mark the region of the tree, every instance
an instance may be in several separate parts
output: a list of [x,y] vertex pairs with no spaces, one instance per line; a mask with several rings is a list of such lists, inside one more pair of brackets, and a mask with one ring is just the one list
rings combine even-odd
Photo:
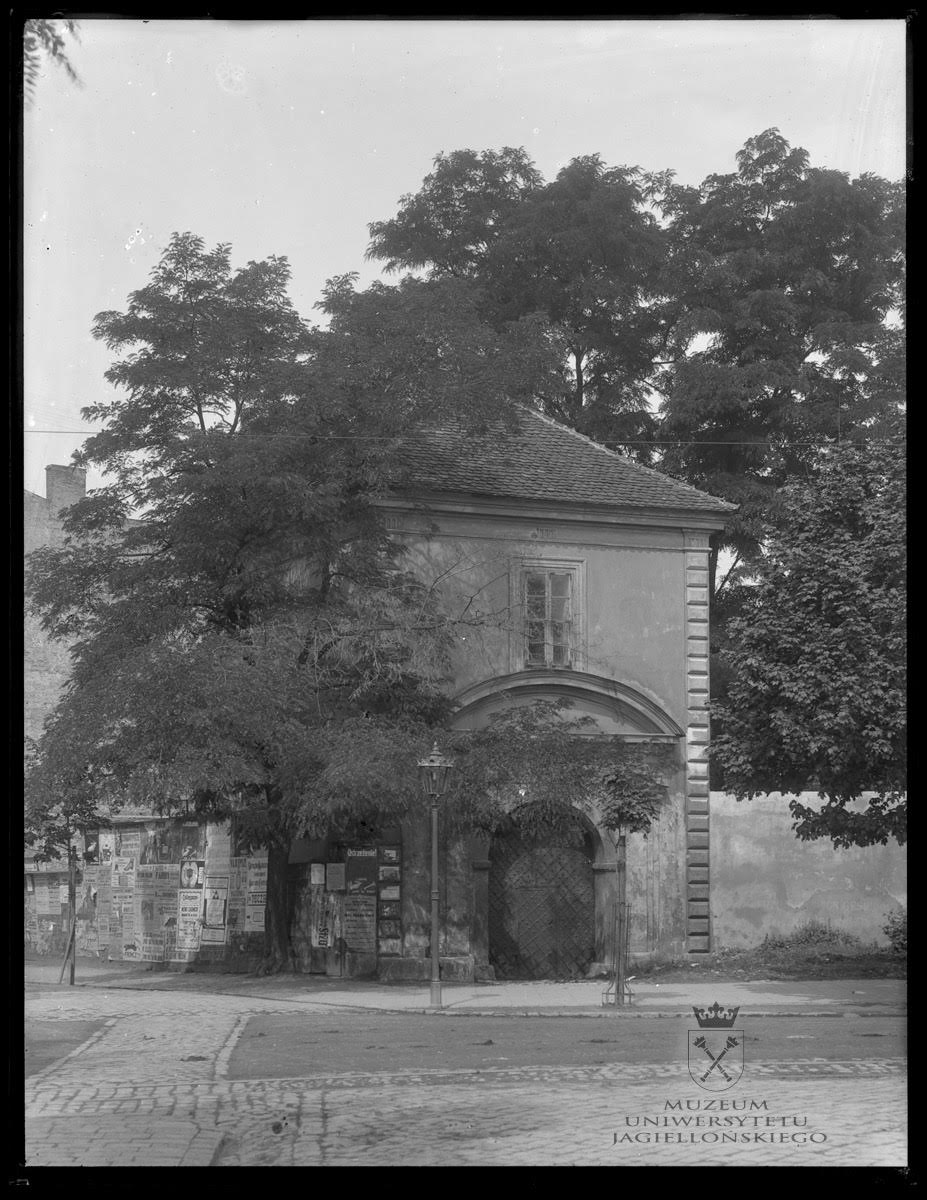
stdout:
[[575,815],[578,811],[594,818],[609,830],[645,833],[663,805],[674,748],[663,743],[629,742],[599,734],[592,719],[574,714],[570,701],[537,700],[525,705],[511,704],[479,731],[455,733],[448,744],[460,768],[452,776],[448,803],[453,818],[460,827],[489,837],[512,824],[525,836],[537,836],[554,829],[567,834],[576,831]]
[[635,168],[607,168],[598,155],[575,158],[547,185],[523,149],[506,148],[500,152],[466,150],[438,156],[419,193],[401,198],[399,214],[390,221],[372,223],[368,257],[384,260],[388,271],[428,269],[432,278],[466,277],[482,288],[481,315],[494,325],[536,314],[543,317],[561,357],[560,376],[535,398],[546,413],[585,433],[613,443],[642,438],[649,428],[646,380],[650,377],[658,327],[650,305],[662,251],[662,236],[648,207],[644,176]]
[[133,800],[165,813],[188,809],[218,817],[233,814],[241,837],[269,850],[268,967],[287,965],[284,893],[286,856],[291,837],[372,811],[402,813],[418,798],[399,762],[416,760],[430,726],[448,711],[444,688],[450,640],[459,624],[481,620],[477,612],[446,612],[433,581],[412,577],[385,528],[376,502],[403,477],[402,435],[426,424],[453,421],[468,430],[504,416],[549,370],[549,349],[530,320],[496,331],[479,322],[472,287],[462,280],[408,281],[356,294],[349,276],[331,282],[321,303],[331,319],[328,330],[309,329],[288,299],[289,264],[275,257],[232,271],[228,245],[209,250],[193,234],[177,234],[125,312],[99,313],[93,333],[120,355],[106,374],[118,395],[83,411],[104,428],[84,443],[80,461],[95,464],[112,481],[69,510],[65,546],[31,556],[29,587],[47,632],[72,643],[73,676],[40,741],[26,787],[35,832],[48,834],[59,803],[82,815]]
[[504,147],[501,151],[474,152],[468,149],[436,155],[433,172],[426,176],[418,193],[401,197],[396,218],[370,224],[371,241],[366,257],[385,261],[387,271],[429,269],[436,274],[472,279],[478,275],[488,250],[509,215],[517,208],[522,200],[542,186],[543,179],[523,148]]
[[662,285],[666,362],[656,382],[662,399],[660,436],[670,441],[661,468],[740,506],[737,514],[713,545],[712,574],[722,547],[749,568],[759,557],[776,509],[780,487],[807,474],[822,451],[842,440],[874,435],[904,407],[903,355],[904,199],[902,187],[868,174],[853,180],[841,172],[810,167],[807,152],[791,146],[775,128],[749,139],[738,153],[736,173],[709,176],[699,188],[677,186],[667,176],[656,200],[665,219],[668,242]]
[[52,61],[61,66],[73,83],[80,85],[80,78],[69,60],[65,51],[66,42],[61,29],[75,39],[79,40],[79,26],[76,20],[51,21],[44,19],[30,19],[25,22],[23,37],[23,55],[24,89],[27,102],[31,102],[36,90],[44,61]]
[[[535,313],[544,319],[561,361],[560,377],[535,395],[536,406],[581,432],[739,505],[723,535],[712,538],[711,592],[736,587],[760,555],[783,485],[806,476],[821,451],[841,440],[872,436],[904,406],[904,187],[868,174],[856,178],[810,165],[808,155],[772,127],[749,139],[737,154],[735,173],[709,176],[698,188],[677,185],[671,172],[606,166],[597,154],[574,159],[546,184],[523,149],[440,154],[418,193],[402,198],[396,218],[372,224],[368,256],[385,262],[387,270],[426,270],[432,276],[471,279],[482,287],[481,313],[489,323]],[[729,552],[733,565],[718,579],[717,562],[721,550]],[[715,625],[720,634],[728,609],[717,608]]]
[[906,786],[904,461],[895,441],[836,448],[826,455],[811,481],[785,489],[781,514],[741,617],[733,622],[727,657],[732,672],[726,699],[718,708],[722,731],[713,738],[712,754],[722,767],[725,787],[743,800],[765,792],[817,792],[824,803],[816,809],[796,799],[789,802],[797,835],[804,840],[829,836],[836,846],[884,844],[892,837],[902,844],[906,836]]

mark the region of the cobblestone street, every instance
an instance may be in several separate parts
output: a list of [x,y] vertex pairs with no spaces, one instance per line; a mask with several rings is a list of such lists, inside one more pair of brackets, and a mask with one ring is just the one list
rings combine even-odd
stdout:
[[[26,1163],[31,1166],[277,1165],[780,1165],[903,1166],[906,1162],[905,1063],[899,1056],[828,1061],[824,1056],[749,1063],[742,1083],[721,1101],[693,1084],[685,1062],[331,1072],[284,1079],[234,1079],[230,1064],[249,1019],[260,1014],[333,1012],[320,1001],[203,993],[86,988],[28,996],[26,1016],[35,1021],[101,1020],[106,1023],[75,1052],[26,1080]],[[844,1023],[821,1020],[822,1028]]]

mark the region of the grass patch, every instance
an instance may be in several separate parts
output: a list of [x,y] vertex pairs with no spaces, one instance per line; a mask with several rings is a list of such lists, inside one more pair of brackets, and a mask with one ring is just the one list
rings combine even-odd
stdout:
[[677,960],[636,962],[630,972],[641,978],[670,982],[699,977],[722,981],[791,980],[881,978],[906,978],[906,955],[893,948],[864,943],[856,936],[818,921],[810,921],[786,935],[768,936],[755,947],[743,949],[719,949],[713,953]]

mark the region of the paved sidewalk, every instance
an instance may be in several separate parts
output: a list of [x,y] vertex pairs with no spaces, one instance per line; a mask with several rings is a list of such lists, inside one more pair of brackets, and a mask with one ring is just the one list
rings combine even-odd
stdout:
[[[380,1011],[464,1015],[689,1016],[693,1005],[707,1007],[716,1001],[727,1006],[737,1006],[751,1015],[841,1016],[845,1012],[903,1016],[906,1009],[906,981],[893,979],[727,982],[699,980],[662,983],[633,979],[631,1004],[619,1007],[604,1004],[607,981],[552,982],[545,981],[442,985],[442,1010],[431,1008],[429,984],[394,984],[303,975],[258,976],[169,970],[158,964],[105,963],[94,959],[78,959],[75,987],[139,988],[145,990],[210,993],[307,1002],[329,1008],[371,1009]],[[61,965],[31,959],[25,964],[25,984],[56,985]]]

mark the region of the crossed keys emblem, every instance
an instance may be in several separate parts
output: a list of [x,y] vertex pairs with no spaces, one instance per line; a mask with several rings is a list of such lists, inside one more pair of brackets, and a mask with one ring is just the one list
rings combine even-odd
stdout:
[[[743,1036],[740,1030],[724,1031],[723,1042],[719,1031],[707,1034],[701,1030],[697,1031],[689,1030],[689,1061],[688,1065],[690,1077],[700,1086],[711,1091],[722,1091],[734,1086],[743,1074]],[[705,1058],[709,1060],[706,1070]]]
[[717,1070],[727,1082],[733,1083],[734,1081],[721,1064],[725,1056],[734,1048],[739,1045],[738,1039],[732,1036],[728,1037],[722,1050],[717,1056],[713,1055],[704,1036],[700,1036],[694,1040],[693,1044],[704,1052],[711,1060],[711,1064],[707,1070],[698,1082],[703,1083],[707,1080],[712,1071]]

